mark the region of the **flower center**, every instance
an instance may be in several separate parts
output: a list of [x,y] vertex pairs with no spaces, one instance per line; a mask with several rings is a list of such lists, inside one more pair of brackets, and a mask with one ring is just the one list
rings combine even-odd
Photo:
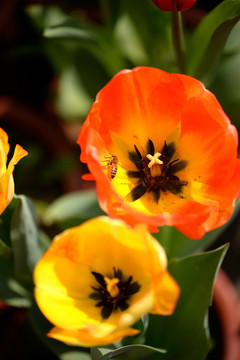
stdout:
[[119,295],[119,287],[116,285],[119,283],[119,279],[118,278],[114,278],[110,279],[108,277],[104,277],[104,279],[106,283],[106,288],[111,297],[113,298]]
[[148,154],[147,157],[150,161],[148,165],[149,169],[150,168],[155,164],[157,164],[162,165],[163,163],[163,161],[158,158],[162,155],[162,154],[158,152],[157,151],[154,155]]
[[102,318],[105,319],[109,318],[113,311],[119,309],[122,311],[126,310],[129,306],[128,302],[133,295],[139,291],[141,286],[137,281],[133,282],[133,277],[130,275],[126,281],[123,280],[123,275],[121,270],[113,268],[113,277],[104,276],[101,274],[93,271],[91,272],[95,279],[99,283],[98,287],[92,286],[93,292],[88,296],[92,299],[97,301],[95,307],[102,307],[101,314]]
[[163,164],[163,161],[158,158],[163,154],[157,152],[153,155],[149,154],[147,155],[147,159],[151,161],[148,164],[148,168],[150,168],[150,173],[152,177],[162,176],[161,175],[161,166],[159,166]]
[[125,197],[125,201],[130,202],[135,201],[143,196],[147,192],[153,192],[155,202],[158,203],[162,191],[164,194],[168,191],[182,198],[182,187],[187,185],[187,181],[180,180],[178,176],[174,174],[187,166],[187,162],[184,160],[176,159],[172,160],[176,150],[175,144],[173,143],[168,144],[165,142],[163,147],[160,152],[155,152],[155,148],[152,140],[149,140],[147,146],[146,156],[143,156],[135,144],[134,147],[134,152],[129,152],[129,158],[135,165],[138,171],[127,171],[127,176],[137,179],[137,184],[133,190]]

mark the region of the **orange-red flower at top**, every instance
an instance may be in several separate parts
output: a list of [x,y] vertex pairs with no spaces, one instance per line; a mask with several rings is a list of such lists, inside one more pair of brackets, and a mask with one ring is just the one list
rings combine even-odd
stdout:
[[233,210],[234,202],[240,192],[240,162],[237,158],[237,132],[227,117],[213,94],[206,90],[201,82],[185,75],[170,74],[155,68],[139,67],[132,70],[121,71],[99,92],[80,133],[78,141],[82,151],[81,160],[87,164],[92,175],[96,182],[98,197],[102,209],[115,218],[121,218],[131,225],[142,223],[148,224],[149,231],[157,231],[157,226],[172,225],[191,238],[201,238],[205,232],[220,226],[227,221]]
[[196,0],[152,0],[153,3],[160,9],[164,11],[180,11],[187,10],[193,7],[196,2]]

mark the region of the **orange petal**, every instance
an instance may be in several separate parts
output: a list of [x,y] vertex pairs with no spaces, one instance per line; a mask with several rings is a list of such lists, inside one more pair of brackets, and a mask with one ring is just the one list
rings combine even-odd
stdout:
[[94,176],[90,173],[89,173],[82,175],[82,177],[83,180],[90,181],[95,180]]

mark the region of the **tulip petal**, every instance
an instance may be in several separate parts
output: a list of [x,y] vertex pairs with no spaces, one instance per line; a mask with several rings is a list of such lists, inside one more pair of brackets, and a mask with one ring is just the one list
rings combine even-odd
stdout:
[[169,315],[173,313],[180,293],[180,289],[176,282],[171,276],[168,272],[163,272],[160,276],[156,278],[155,297],[155,303],[153,308],[151,312],[152,314],[156,314]]
[[119,329],[104,337],[97,337],[91,336],[87,329],[75,330],[70,330],[62,329],[55,327],[46,335],[52,338],[59,340],[69,345],[75,346],[90,347],[101,345],[107,345],[115,342],[126,336],[133,336],[138,334],[139,330],[131,328],[123,328]]
[[12,199],[14,195],[14,183],[12,174],[14,170],[15,165],[17,164],[19,160],[28,154],[20,145],[16,145],[14,153],[12,158],[7,167],[7,158],[9,151],[8,136],[3,129],[0,128],[0,214],[3,212]]
[[7,156],[9,152],[9,148],[8,137],[7,133],[2,129],[0,127],[0,177],[6,170]]

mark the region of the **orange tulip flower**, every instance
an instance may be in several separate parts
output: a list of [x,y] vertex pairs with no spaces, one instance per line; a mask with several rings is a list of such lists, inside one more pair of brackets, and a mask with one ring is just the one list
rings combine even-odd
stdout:
[[88,347],[109,344],[118,340],[123,337],[136,335],[139,331],[131,327],[143,315],[149,312],[156,314],[169,315],[173,313],[179,296],[179,287],[167,270],[167,259],[163,248],[146,230],[146,226],[140,225],[133,229],[129,228],[124,222],[106,217],[100,217],[91,220],[79,226],[66,230],[55,238],[50,247],[38,263],[34,271],[35,293],[36,300],[42,312],[55,326],[48,334],[49,337],[62,341],[68,344]]
[[196,0],[152,0],[153,3],[160,9],[164,11],[180,11],[187,10],[193,7],[196,2]]
[[7,158],[9,151],[8,136],[4,130],[0,128],[0,216],[11,201],[14,195],[14,183],[12,174],[14,170],[15,165],[17,164],[19,160],[29,153],[23,149],[20,145],[16,145],[15,150],[13,156],[8,165],[7,164]]
[[132,70],[125,70],[116,75],[98,94],[96,99],[81,130],[78,141],[81,148],[81,160],[88,165],[92,177],[96,181],[98,197],[102,209],[112,217],[121,218],[131,225],[142,223],[148,224],[150,231],[157,231],[157,226],[172,225],[189,237],[194,239],[201,238],[205,232],[220,226],[227,221],[233,210],[234,202],[240,192],[240,162],[237,158],[237,148],[238,142],[236,129],[230,122],[213,94],[206,90],[201,82],[186,75],[172,74],[153,68],[139,67]]

